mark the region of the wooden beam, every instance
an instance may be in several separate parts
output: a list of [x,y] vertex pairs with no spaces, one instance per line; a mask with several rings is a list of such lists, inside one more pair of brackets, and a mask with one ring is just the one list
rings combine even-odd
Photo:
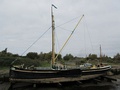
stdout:
[[117,79],[106,76],[104,76],[102,77],[112,81],[117,81]]
[[97,79],[92,79],[97,82],[101,82],[101,80]]

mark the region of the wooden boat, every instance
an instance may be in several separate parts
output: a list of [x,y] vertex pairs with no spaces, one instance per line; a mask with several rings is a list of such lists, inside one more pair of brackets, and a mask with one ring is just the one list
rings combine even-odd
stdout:
[[[93,76],[98,77],[96,76],[103,75],[108,71],[110,70],[110,67],[109,66],[105,67],[102,67],[94,69],[86,69],[76,68],[70,69],[64,68],[60,69],[56,68],[58,69],[51,67],[53,68],[45,69],[38,69],[40,70],[34,69],[28,69],[13,67],[13,65],[10,69],[10,73],[8,74],[10,74],[9,78],[10,76],[10,81],[13,82],[26,82],[26,81],[30,83],[39,83],[43,82],[46,83],[43,81],[47,79],[47,82],[51,82],[52,79],[52,82],[56,82],[56,81],[53,80],[58,80],[57,82],[66,82],[75,81],[84,80],[81,78],[86,76],[87,78],[85,80],[90,78],[87,77],[88,76],[92,76],[93,79]],[[56,56],[55,58],[54,48],[55,43],[54,42],[54,33],[55,25],[54,27],[55,22],[54,21],[54,17],[52,7],[55,7],[56,8],[53,4],[51,8],[52,24],[52,66],[56,65],[55,64],[55,59],[58,57]],[[64,47],[67,42],[70,38],[73,33],[83,17],[84,16],[82,16],[79,21],[75,27],[75,28],[65,43],[62,48]]]
[[[81,69],[76,69],[78,68],[74,69],[68,69],[64,68],[60,69],[58,68],[54,68],[56,67],[55,64],[55,59],[58,57],[55,57],[55,53],[54,46],[55,45],[54,40],[55,23],[54,21],[53,8],[53,7],[57,8],[53,5],[52,4],[51,9],[52,25],[52,67],[48,69],[43,69],[43,68],[38,70],[34,69],[30,70],[31,69],[19,68],[12,66],[10,69],[10,81],[12,81],[14,79],[30,79],[28,80],[33,79],[41,79],[52,78],[67,77],[76,77],[81,76]],[[78,25],[80,22],[82,18],[81,17],[77,25],[74,30],[75,30]]]

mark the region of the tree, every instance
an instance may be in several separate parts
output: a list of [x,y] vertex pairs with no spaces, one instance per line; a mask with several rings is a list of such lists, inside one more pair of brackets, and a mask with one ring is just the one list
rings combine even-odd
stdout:
[[97,55],[95,54],[88,54],[90,55],[86,58],[89,59],[93,60],[97,59]]
[[7,56],[7,48],[4,48],[6,49],[0,52],[0,56]]
[[63,55],[59,54],[57,59],[60,60],[62,60],[62,56]]
[[40,60],[44,60],[45,56],[46,55],[42,52],[38,55]]
[[[41,52],[39,55],[38,55],[40,60],[51,60],[52,56],[52,52],[46,53]],[[62,59],[62,55],[60,53],[57,58],[57,60],[61,60]],[[54,55],[57,56],[57,54]]]
[[39,57],[37,53],[35,52],[29,52],[26,56],[31,59],[37,59]]
[[116,63],[117,61],[120,62],[120,54],[118,53],[114,56],[113,60],[114,59]]
[[1,52],[4,54],[8,53],[7,52],[7,48],[4,48],[6,49]]
[[45,55],[44,59],[47,60],[51,60],[52,54],[50,51],[49,53],[45,53]]
[[74,58],[73,55],[69,54],[65,54],[67,55],[62,58],[65,60],[70,60]]

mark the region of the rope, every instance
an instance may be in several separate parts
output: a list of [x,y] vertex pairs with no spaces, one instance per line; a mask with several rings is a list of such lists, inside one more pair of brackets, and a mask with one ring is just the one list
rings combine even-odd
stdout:
[[52,27],[49,27],[43,34],[30,45],[21,55],[21,56],[29,50],[40,38],[46,33],[47,33],[47,31]]
[[[21,55],[21,56],[29,50],[40,38],[46,33],[47,33],[47,31],[52,27],[49,27],[43,34],[30,45]],[[15,60],[11,62],[11,65],[16,61],[18,60],[18,58],[16,59]]]
[[93,54],[94,52],[93,46],[90,33],[88,29],[88,24],[87,26],[86,18],[84,19],[85,21],[86,27],[88,34],[90,41],[90,42],[92,49]]

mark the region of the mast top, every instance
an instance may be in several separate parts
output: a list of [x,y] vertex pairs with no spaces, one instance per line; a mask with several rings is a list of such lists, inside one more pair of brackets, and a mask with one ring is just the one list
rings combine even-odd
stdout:
[[53,7],[57,9],[57,8],[53,3],[52,5]]

